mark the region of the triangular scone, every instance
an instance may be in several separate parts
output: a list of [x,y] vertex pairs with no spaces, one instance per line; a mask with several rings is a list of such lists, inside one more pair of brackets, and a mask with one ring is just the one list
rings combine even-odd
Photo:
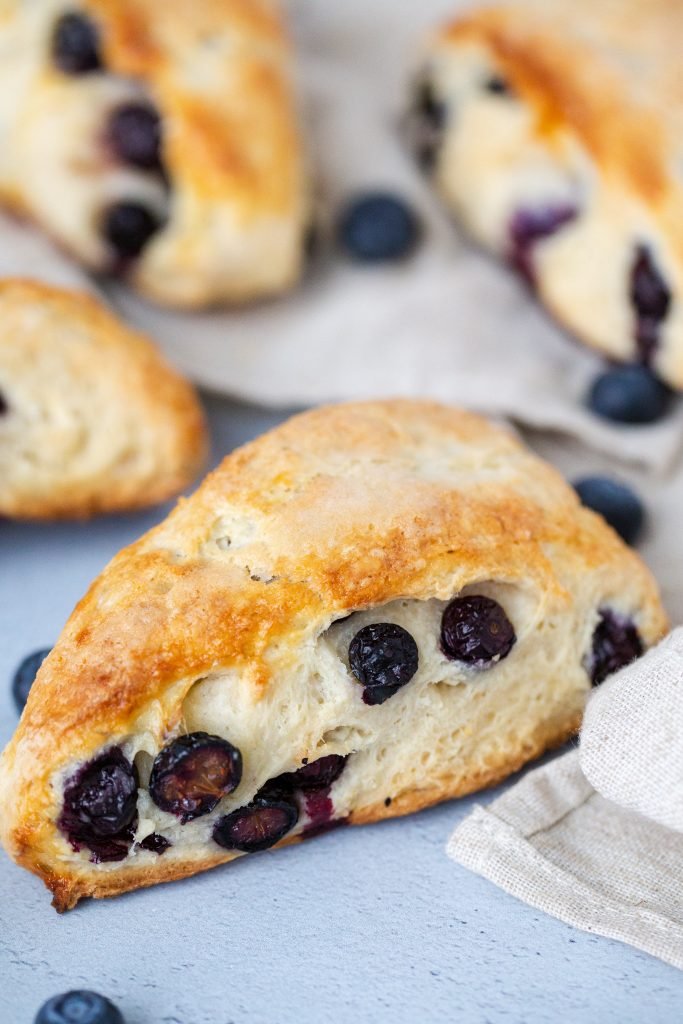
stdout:
[[82,293],[54,288],[38,283],[11,279],[0,282],[0,516],[42,519],[86,516],[147,506],[173,496],[190,483],[202,467],[206,452],[206,434],[202,410],[192,388],[167,365],[150,342],[126,328],[94,299]]
[[105,896],[199,872],[238,855],[309,835],[343,822],[364,823],[410,812],[496,782],[576,730],[589,687],[662,636],[666,622],[655,584],[643,564],[594,513],[584,509],[560,476],[504,431],[473,415],[424,402],[396,401],[325,408],[305,414],[231,455],[165,522],[118,555],[80,603],[38,676],[15,736],[0,767],[0,828],[10,855],[43,878],[63,911],[86,895]]
[[418,82],[415,101],[419,150],[446,200],[478,241],[512,263],[529,281],[554,316],[580,339],[616,360],[645,362],[672,386],[683,389],[683,90],[678,42],[683,35],[683,4],[668,0],[523,0],[517,3],[473,10],[435,36]]
[[0,27],[0,201],[31,217],[87,267],[98,271],[124,273],[135,288],[159,303],[182,307],[246,300],[285,290],[296,281],[302,265],[307,224],[304,170],[291,81],[291,51],[275,0],[3,0]]

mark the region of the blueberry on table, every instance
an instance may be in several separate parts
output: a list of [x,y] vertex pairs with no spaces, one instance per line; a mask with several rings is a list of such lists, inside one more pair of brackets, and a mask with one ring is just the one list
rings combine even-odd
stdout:
[[111,148],[124,163],[146,170],[161,170],[161,121],[158,113],[151,105],[144,103],[129,103],[116,108],[110,115],[106,132]]
[[491,598],[481,595],[469,595],[452,600],[443,612],[441,627],[441,649],[448,659],[459,661],[479,669],[489,668],[507,656],[516,642],[515,631],[502,606]]
[[637,629],[630,619],[609,609],[602,609],[599,613],[599,620],[593,634],[591,655],[587,667],[593,686],[597,685],[610,675],[639,658],[643,652],[643,644]]
[[92,21],[84,15],[76,12],[70,12],[62,15],[55,25],[51,42],[51,53],[55,65],[66,74],[78,75],[99,70],[101,66],[98,32]]
[[395,623],[375,623],[363,627],[353,638],[349,647],[349,665],[354,676],[364,686],[363,701],[370,706],[381,704],[393,696],[412,679],[417,670],[419,659],[417,644],[409,632]]
[[21,713],[27,701],[30,689],[43,662],[50,652],[51,648],[37,650],[29,655],[21,662],[16,671],[12,683],[12,693],[17,709]]
[[202,732],[196,732],[178,737],[162,749],[155,759],[150,776],[149,789],[150,795],[157,806],[180,817],[183,824],[208,813],[214,809],[222,797],[234,791],[240,783],[242,775],[242,756],[238,748],[222,738]]
[[102,234],[117,258],[124,261],[138,257],[148,241],[161,228],[161,221],[158,216],[143,204],[135,202],[118,202],[105,209],[102,222]]
[[579,479],[574,483],[574,487],[583,505],[600,514],[628,545],[635,543],[641,533],[645,519],[644,507],[640,499],[630,487],[612,478],[596,476]]
[[287,800],[259,798],[250,804],[231,813],[218,820],[214,826],[213,837],[216,843],[226,849],[249,853],[262,851],[272,846],[283,838],[298,822],[298,810],[294,803]]
[[92,991],[82,990],[74,990],[51,998],[40,1009],[34,1020],[34,1024],[125,1024],[122,1014],[109,999]]
[[591,410],[603,418],[615,422],[627,424],[648,424],[659,420],[667,411],[672,394],[665,384],[644,366],[621,366],[608,371],[601,375],[594,381],[588,396],[588,404]]
[[378,192],[362,196],[349,203],[340,218],[338,231],[341,245],[353,260],[366,263],[375,263],[397,261],[407,256],[414,248],[418,240],[419,226],[415,213],[401,198],[387,193]]

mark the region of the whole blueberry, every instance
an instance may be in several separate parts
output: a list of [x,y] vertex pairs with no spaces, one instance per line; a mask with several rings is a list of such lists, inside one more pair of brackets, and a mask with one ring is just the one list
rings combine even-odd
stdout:
[[661,381],[644,366],[623,366],[609,370],[598,377],[591,386],[588,397],[588,404],[593,412],[605,419],[626,424],[649,424],[659,419],[666,413],[671,397],[671,393],[665,384]]
[[109,244],[115,257],[124,262],[139,256],[148,241],[161,228],[161,222],[158,216],[142,203],[121,201],[111,205],[104,213],[102,223],[102,234]]
[[643,644],[639,633],[633,622],[627,617],[607,608],[599,610],[599,618],[593,634],[591,651],[586,666],[593,686],[599,685],[607,677],[640,657],[643,652]]
[[66,74],[78,75],[98,70],[101,66],[98,32],[92,21],[83,14],[75,12],[67,12],[60,17],[54,27],[51,43],[52,58],[56,66]]
[[240,783],[242,775],[242,758],[240,750],[224,739],[200,731],[178,737],[163,748],[154,760],[149,783],[149,791],[154,803],[163,810],[178,816],[184,824],[213,810],[222,797],[234,791]]
[[645,520],[644,506],[638,496],[626,485],[611,478],[594,476],[580,479],[574,482],[574,487],[583,504],[601,515],[626,543],[633,544],[641,533]]
[[34,1024],[125,1024],[122,1014],[109,999],[94,992],[85,990],[75,990],[50,998],[41,1008],[35,1018]]
[[37,650],[28,656],[19,664],[12,681],[12,693],[17,709],[21,713],[27,701],[30,689],[43,662],[50,652],[51,648]]
[[441,628],[441,647],[447,658],[463,662],[477,669],[489,668],[509,654],[516,641],[515,631],[502,606],[491,598],[481,595],[468,595],[452,600],[443,612]]
[[123,162],[144,170],[159,170],[161,166],[161,121],[158,113],[151,105],[143,103],[127,103],[113,110],[109,118],[106,134],[112,149]]
[[359,197],[350,202],[341,215],[338,228],[340,243],[350,257],[356,261],[366,263],[397,261],[407,256],[415,247],[419,234],[419,224],[415,213],[401,198],[387,193],[376,192]]
[[411,680],[417,671],[419,658],[417,644],[409,632],[395,623],[375,623],[363,627],[353,638],[349,647],[349,665],[354,676],[364,685],[363,700],[368,705],[382,704]]

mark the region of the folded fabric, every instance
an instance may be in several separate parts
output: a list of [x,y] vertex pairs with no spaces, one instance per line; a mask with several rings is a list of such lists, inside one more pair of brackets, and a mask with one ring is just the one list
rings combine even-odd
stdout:
[[450,857],[527,903],[581,929],[627,942],[683,970],[683,744],[683,629],[678,629],[649,654],[605,682],[589,703],[579,748],[532,772],[487,807],[479,807],[456,829],[447,847]]

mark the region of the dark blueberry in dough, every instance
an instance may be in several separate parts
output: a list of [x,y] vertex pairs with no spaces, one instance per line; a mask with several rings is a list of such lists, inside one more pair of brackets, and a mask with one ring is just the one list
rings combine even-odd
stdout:
[[304,766],[291,774],[297,786],[303,790],[328,788],[339,778],[345,767],[347,757],[339,755],[328,755]]
[[464,662],[476,668],[488,668],[508,655],[516,641],[516,636],[512,625],[501,605],[491,598],[479,594],[454,599],[446,608],[442,616],[441,633],[441,646],[444,653],[449,659]]
[[574,483],[574,487],[581,500],[583,505],[602,515],[607,522],[622,538],[627,544],[633,544],[641,533],[645,520],[644,508],[640,499],[627,485],[608,477],[593,476],[580,479]]
[[649,424],[662,418],[668,409],[671,399],[671,392],[668,387],[644,366],[623,366],[609,370],[598,377],[591,387],[588,398],[588,405],[595,413],[605,419],[615,422],[629,424]]
[[242,775],[242,759],[240,751],[224,739],[200,731],[182,736],[168,744],[155,758],[149,781],[149,791],[153,800],[161,809],[179,816],[184,823],[212,811],[222,797],[234,791],[240,783]]
[[419,237],[419,224],[415,214],[402,198],[386,193],[366,194],[351,201],[341,215],[338,231],[341,245],[353,260],[364,263],[377,263],[395,261],[405,258],[414,248]]
[[40,1009],[34,1020],[34,1024],[125,1024],[122,1014],[109,999],[95,992],[84,990],[75,990],[50,998]]
[[58,824],[76,850],[85,845],[91,850],[95,861],[121,860],[126,856],[133,838],[137,804],[138,776],[135,766],[129,762],[120,748],[114,747],[80,768],[65,785],[63,808]]
[[123,262],[133,259],[139,255],[148,241],[161,228],[161,219],[145,205],[135,202],[118,202],[107,208],[102,219],[102,233],[112,250],[115,257]]
[[363,699],[366,704],[373,705],[382,704],[411,680],[417,671],[419,658],[417,645],[410,633],[396,623],[375,623],[363,627],[353,638],[349,647],[349,664],[354,675],[364,686]]
[[12,693],[17,709],[21,713],[27,701],[30,689],[43,662],[50,652],[51,648],[38,650],[27,656],[19,665],[14,675],[12,683]]
[[637,247],[631,270],[630,285],[630,299],[636,313],[636,325],[635,332],[638,353],[645,366],[651,362],[658,344],[660,327],[668,314],[671,302],[671,293],[656,265],[648,246],[641,245]]
[[164,836],[156,833],[151,833],[139,842],[139,847],[147,851],[161,855],[167,851],[173,844]]
[[150,105],[143,103],[129,103],[115,109],[110,116],[107,131],[109,142],[116,155],[125,163],[146,170],[159,170],[161,166],[161,120],[156,110]]
[[533,264],[533,249],[536,243],[553,235],[565,225],[575,220],[578,215],[578,208],[565,202],[534,208],[520,209],[515,212],[509,225],[509,234],[511,247],[510,258],[512,265],[532,287],[535,283],[535,274]]
[[7,414],[9,410],[9,405],[4,395],[0,390],[0,416],[3,416]]
[[514,93],[509,84],[505,79],[498,75],[491,75],[484,83],[484,90],[492,94],[503,96],[510,96]]
[[592,650],[587,667],[593,686],[597,685],[610,675],[639,658],[643,652],[643,644],[637,629],[630,619],[609,609],[600,609],[599,620],[593,635]]
[[433,167],[448,119],[448,110],[446,104],[437,97],[432,81],[425,77],[419,81],[415,93],[411,121],[414,132],[414,144],[419,164],[428,171]]
[[67,74],[77,75],[98,70],[101,66],[98,32],[92,21],[81,13],[69,12],[61,16],[55,26],[51,43],[51,51],[54,63],[59,69]]
[[226,849],[250,853],[264,850],[272,846],[287,835],[298,821],[298,810],[294,803],[287,800],[257,798],[252,803],[229,814],[218,820],[214,827],[213,837],[217,844]]

